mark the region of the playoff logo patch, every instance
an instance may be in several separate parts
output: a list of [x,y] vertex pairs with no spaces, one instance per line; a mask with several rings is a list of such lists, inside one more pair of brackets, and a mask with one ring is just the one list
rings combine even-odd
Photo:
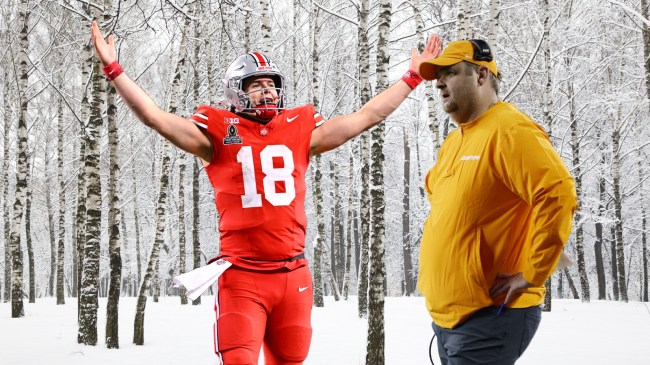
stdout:
[[234,124],[230,124],[227,128],[227,135],[224,139],[224,145],[238,144],[242,144],[242,139],[238,134],[238,130],[237,128]]

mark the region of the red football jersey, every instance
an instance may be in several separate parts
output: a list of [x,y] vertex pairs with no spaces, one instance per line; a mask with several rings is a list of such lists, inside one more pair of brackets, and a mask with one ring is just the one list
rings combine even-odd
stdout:
[[306,219],[304,206],[305,190],[305,175],[309,162],[309,152],[312,130],[323,122],[323,118],[315,111],[312,104],[282,111],[265,125],[247,119],[240,115],[206,106],[200,106],[191,119],[211,137],[214,149],[212,162],[205,169],[214,188],[216,204],[220,215],[221,255],[260,260],[284,260],[303,253],[306,227]]

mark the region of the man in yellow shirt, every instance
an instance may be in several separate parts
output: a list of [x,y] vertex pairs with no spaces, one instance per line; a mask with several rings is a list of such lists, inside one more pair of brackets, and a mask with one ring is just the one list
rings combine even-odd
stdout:
[[481,40],[451,42],[438,57],[420,64],[420,74],[426,80],[435,80],[444,109],[459,126],[447,137],[440,150],[437,162],[427,175],[425,183],[431,210],[425,223],[421,245],[418,287],[425,297],[427,308],[433,320],[432,325],[437,336],[438,350],[443,364],[514,364],[529,344],[541,320],[541,305],[545,294],[544,283],[553,272],[571,231],[573,214],[577,206],[574,182],[568,170],[541,127],[514,106],[497,99],[500,77],[496,62],[487,43]]

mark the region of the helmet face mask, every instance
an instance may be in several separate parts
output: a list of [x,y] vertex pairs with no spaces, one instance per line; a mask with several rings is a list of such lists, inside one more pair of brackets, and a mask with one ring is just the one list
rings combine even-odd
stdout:
[[[255,52],[246,54],[238,57],[227,69],[223,80],[225,97],[230,106],[231,110],[238,112],[245,112],[254,113],[258,116],[264,119],[269,119],[279,111],[284,109],[285,99],[283,90],[284,82],[284,78],[282,74],[275,64],[263,54]],[[260,89],[249,92],[244,92],[244,85],[246,80],[254,77],[267,77],[272,79],[275,84],[275,90],[278,96],[278,100],[277,105],[268,103],[265,98],[260,105],[253,105],[250,97],[250,93],[259,92]],[[268,88],[262,90],[268,90]]]

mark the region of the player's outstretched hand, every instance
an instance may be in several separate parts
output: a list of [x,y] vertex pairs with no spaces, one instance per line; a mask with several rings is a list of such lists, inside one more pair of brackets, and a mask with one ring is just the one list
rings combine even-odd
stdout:
[[97,55],[104,66],[109,64],[116,60],[116,52],[114,36],[109,34],[108,40],[108,44],[104,39],[95,20],[93,20],[91,30],[91,38]]
[[442,41],[437,34],[430,35],[430,37],[425,48],[421,54],[418,54],[416,49],[414,47],[411,51],[411,56],[410,69],[418,71],[421,63],[437,57],[441,53],[442,49]]

